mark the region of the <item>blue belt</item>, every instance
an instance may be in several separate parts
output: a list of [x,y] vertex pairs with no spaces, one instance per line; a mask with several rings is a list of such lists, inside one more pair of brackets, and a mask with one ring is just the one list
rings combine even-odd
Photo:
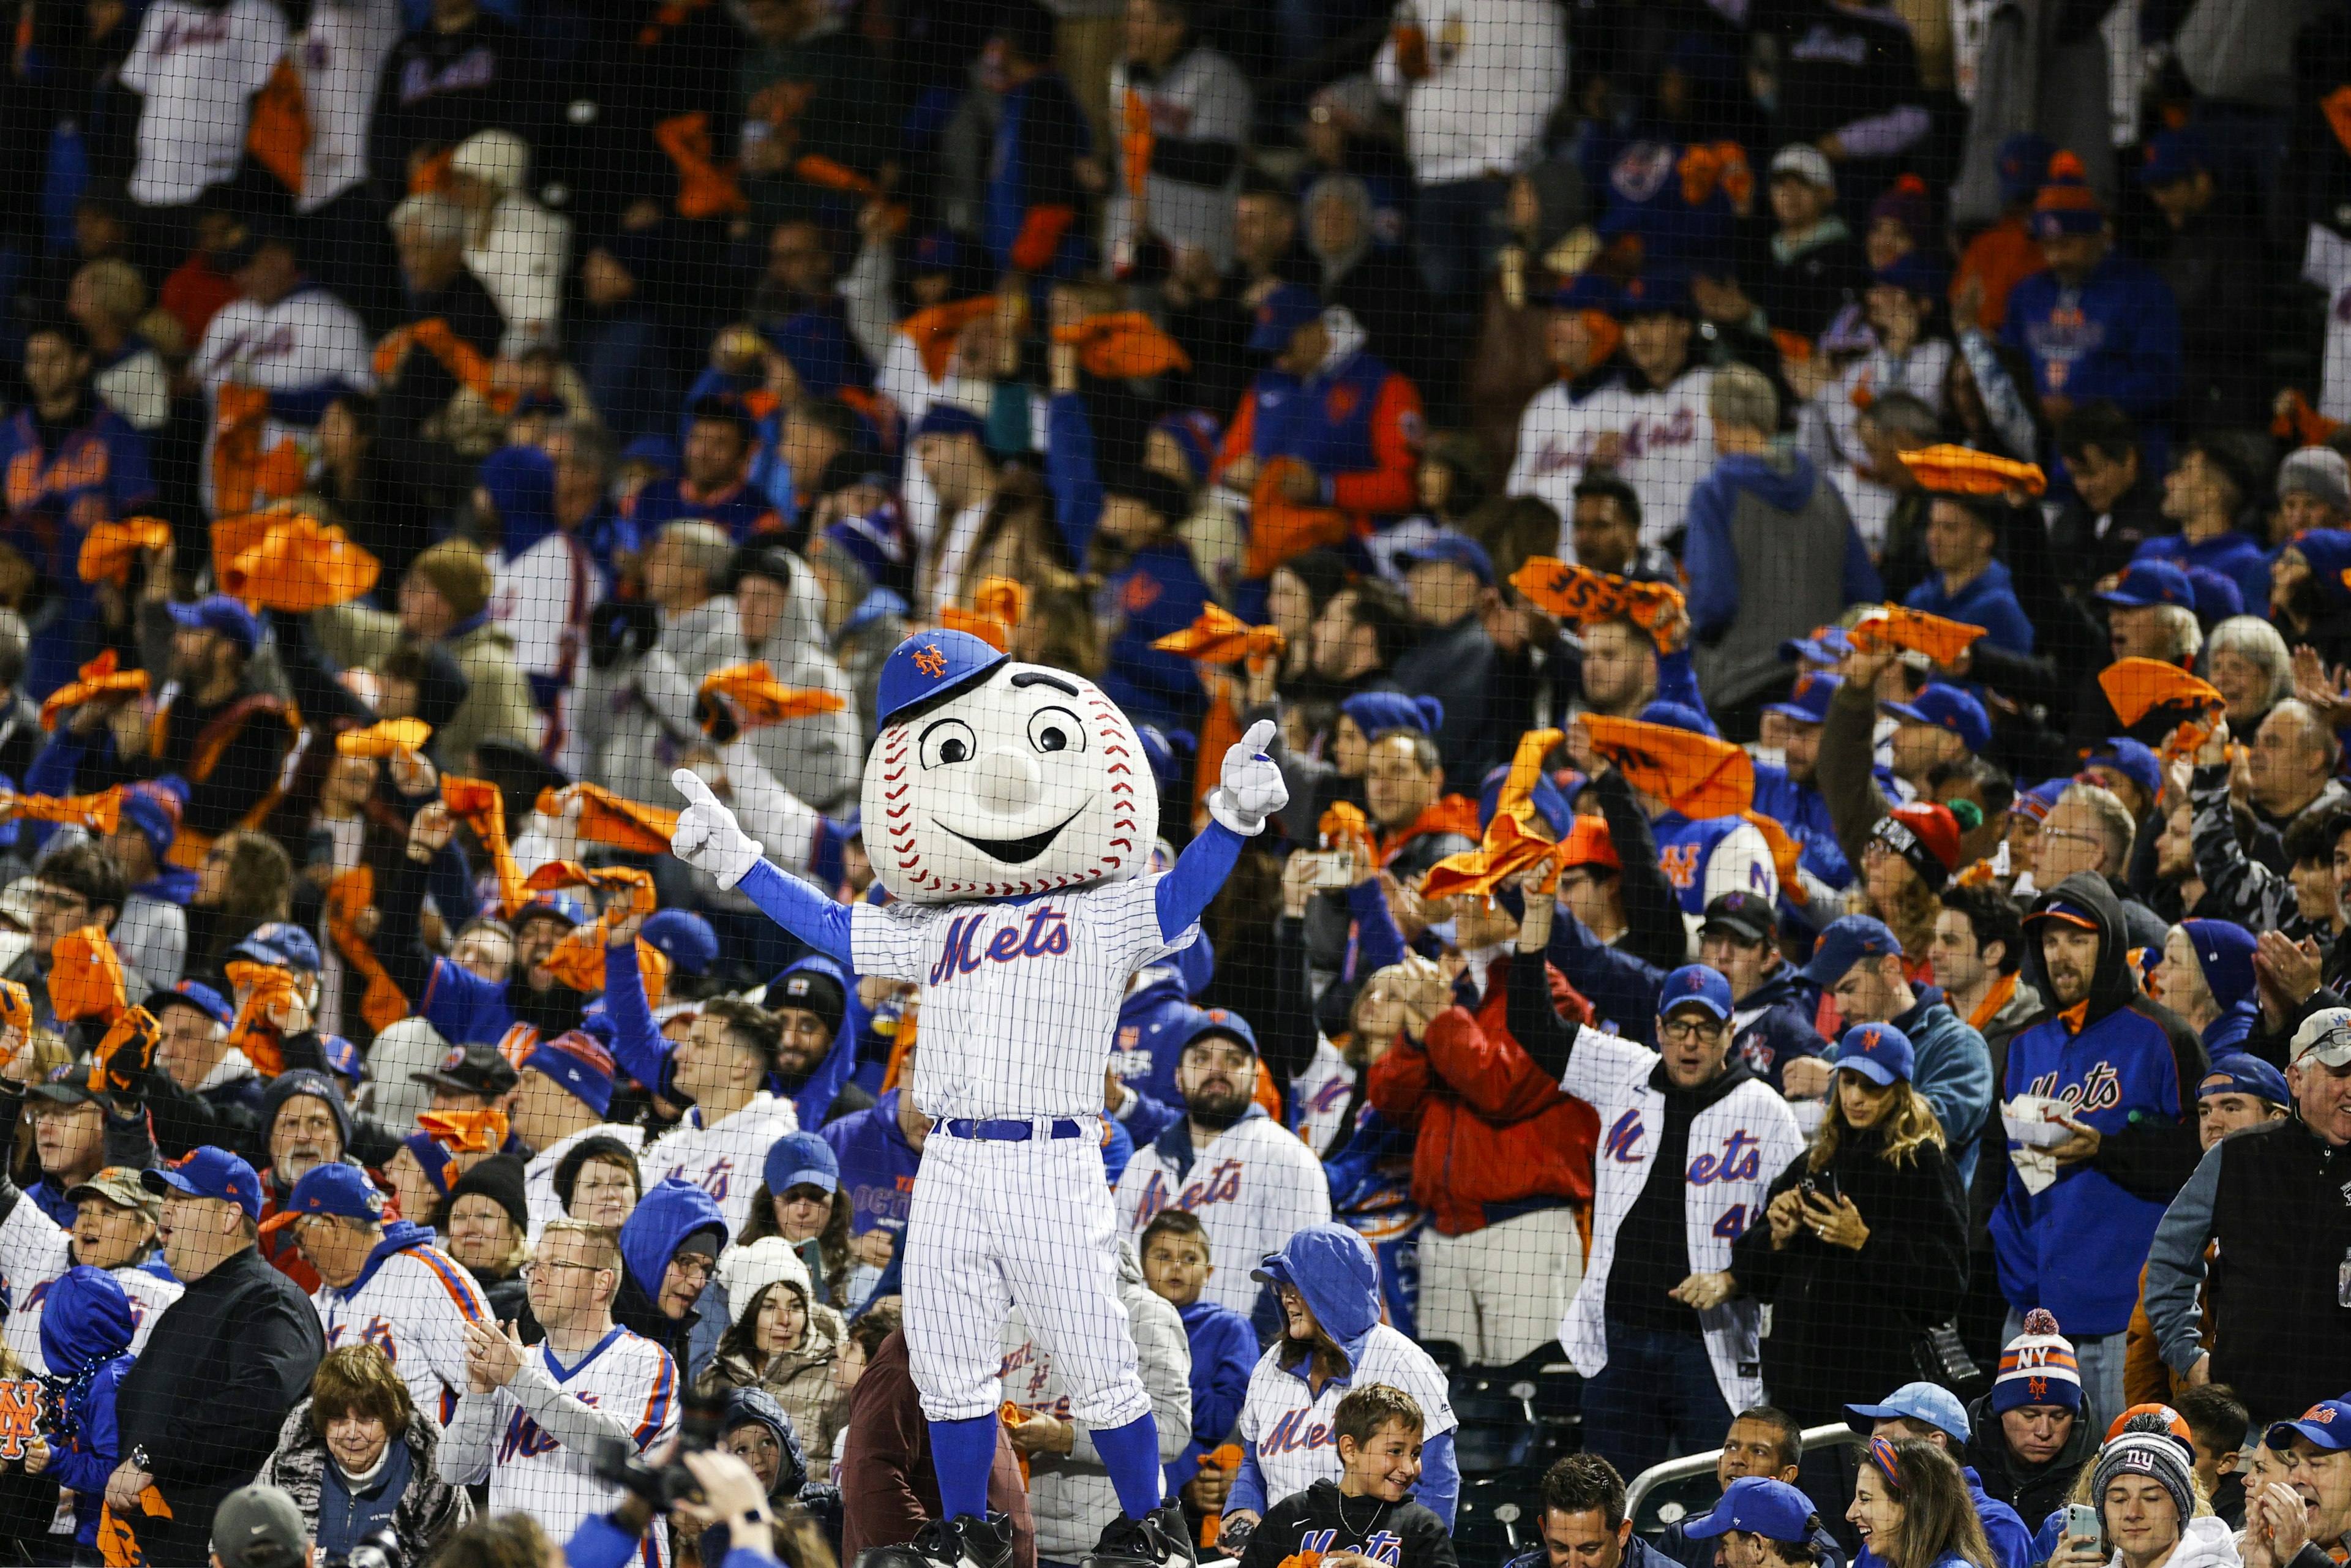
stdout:
[[[1036,1135],[1033,1121],[1020,1119],[975,1121],[968,1119],[951,1119],[941,1124],[951,1136],[1001,1142],[1027,1142]],[[1052,1121],[1049,1136],[1054,1139],[1076,1138],[1081,1135],[1082,1129],[1078,1120],[1064,1118]]]

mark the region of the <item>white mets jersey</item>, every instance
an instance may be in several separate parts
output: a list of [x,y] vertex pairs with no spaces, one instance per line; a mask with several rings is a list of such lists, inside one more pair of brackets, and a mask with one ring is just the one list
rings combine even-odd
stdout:
[[[593,1443],[600,1435],[624,1437],[640,1455],[668,1440],[678,1422],[677,1369],[665,1350],[625,1329],[615,1327],[575,1364],[566,1368],[547,1342],[532,1348],[511,1383],[487,1396],[466,1392],[445,1435],[439,1468],[444,1479],[461,1485],[488,1480],[487,1510],[493,1514],[519,1510],[532,1513],[551,1540],[567,1541],[583,1520],[611,1511],[624,1496],[621,1489],[596,1479],[590,1468]],[[633,1560],[645,1568],[660,1568],[668,1561],[667,1530],[652,1530]]]
[[1072,1118],[1102,1113],[1104,1074],[1128,978],[1134,971],[1189,945],[1197,934],[1196,923],[1169,940],[1161,936],[1154,875],[1013,902],[858,904],[852,913],[852,955],[856,973],[922,984],[922,1043],[915,1061],[915,1103],[935,1118]]
[[[705,1189],[724,1211],[730,1239],[739,1235],[750,1218],[753,1198],[763,1179],[765,1157],[777,1140],[799,1129],[793,1103],[763,1091],[740,1110],[712,1126],[702,1126],[700,1108],[691,1108],[678,1124],[642,1154],[640,1164],[645,1188],[674,1176]],[[548,1176],[551,1192],[552,1166]]]
[[[33,1375],[48,1373],[39,1339],[46,1294],[73,1265],[70,1233],[59,1227],[26,1195],[0,1226],[0,1283],[10,1309],[1,1338]],[[131,1349],[134,1354],[143,1350],[157,1318],[184,1292],[185,1286],[138,1267],[124,1267],[110,1270],[129,1299],[134,1328]]]
[[1177,1121],[1156,1143],[1136,1149],[1115,1191],[1121,1221],[1134,1236],[1165,1208],[1185,1209],[1200,1219],[1215,1268],[1203,1289],[1202,1298],[1249,1317],[1262,1288],[1250,1276],[1265,1255],[1279,1251],[1299,1229],[1332,1219],[1328,1178],[1317,1156],[1294,1134],[1254,1105],[1244,1117],[1200,1149],[1191,1147],[1187,1123]]
[[1359,1356],[1347,1379],[1332,1378],[1315,1396],[1303,1377],[1304,1359],[1295,1373],[1280,1364],[1280,1341],[1267,1351],[1253,1370],[1238,1426],[1244,1444],[1255,1454],[1269,1503],[1289,1498],[1321,1479],[1338,1480],[1342,1469],[1332,1424],[1336,1406],[1350,1388],[1383,1383],[1412,1396],[1425,1415],[1424,1443],[1458,1427],[1445,1375],[1430,1356],[1402,1333],[1383,1322],[1369,1328]]
[[323,1283],[311,1299],[320,1316],[328,1348],[362,1342],[381,1347],[402,1377],[416,1409],[445,1426],[467,1384],[464,1322],[492,1323],[492,1313],[484,1293],[465,1268],[431,1243],[428,1231],[413,1244],[378,1255],[348,1289]]

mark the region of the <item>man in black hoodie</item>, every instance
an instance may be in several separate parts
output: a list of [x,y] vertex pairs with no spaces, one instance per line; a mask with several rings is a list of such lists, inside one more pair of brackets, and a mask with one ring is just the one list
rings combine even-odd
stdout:
[[[226,1493],[250,1482],[274,1448],[285,1416],[303,1396],[326,1348],[318,1312],[298,1287],[259,1257],[256,1248],[263,1197],[259,1176],[246,1162],[224,1150],[205,1146],[174,1166],[142,1173],[142,1186],[163,1199],[161,1236],[166,1262],[188,1291],[155,1322],[149,1343],[117,1393],[120,1460],[105,1490],[114,1518],[131,1524],[147,1562],[161,1565],[205,1562],[214,1511]],[[168,1511],[151,1512],[142,1501],[152,1490]]]

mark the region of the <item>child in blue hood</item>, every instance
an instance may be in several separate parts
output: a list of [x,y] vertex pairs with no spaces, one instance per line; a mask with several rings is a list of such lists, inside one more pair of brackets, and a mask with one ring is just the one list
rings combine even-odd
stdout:
[[1451,1529],[1460,1485],[1453,1434],[1458,1425],[1444,1372],[1426,1352],[1379,1319],[1379,1267],[1368,1241],[1348,1226],[1327,1222],[1297,1231],[1280,1252],[1266,1257],[1253,1277],[1274,1287],[1280,1296],[1286,1328],[1253,1370],[1238,1424],[1245,1454],[1223,1515],[1228,1526],[1244,1515],[1252,1525],[1274,1503],[1304,1491],[1316,1481],[1338,1479],[1342,1466],[1335,1444],[1335,1407],[1350,1388],[1379,1382],[1411,1394],[1425,1414],[1421,1478],[1413,1494]]
[[116,1391],[135,1360],[129,1353],[135,1325],[128,1295],[110,1272],[78,1264],[50,1287],[40,1331],[43,1355],[51,1373],[42,1379],[52,1404],[48,1418],[49,1457],[44,1470],[74,1494],[78,1545],[94,1551],[106,1482],[119,1463],[119,1431],[116,1416]]

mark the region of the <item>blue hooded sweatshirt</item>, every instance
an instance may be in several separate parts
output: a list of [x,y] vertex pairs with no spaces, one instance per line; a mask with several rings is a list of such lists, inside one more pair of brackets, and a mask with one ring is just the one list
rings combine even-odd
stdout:
[[922,1157],[907,1142],[898,1124],[897,1111],[903,1088],[885,1092],[872,1108],[854,1113],[821,1128],[820,1134],[831,1146],[841,1166],[841,1181],[852,1201],[852,1235],[862,1235],[880,1225],[903,1237],[910,1207],[912,1186]]
[[[857,1067],[857,1030],[852,1027],[852,1013],[846,1010],[825,1055],[804,1084],[791,1095],[800,1127],[814,1128],[823,1126],[829,1109]],[[769,987],[769,996],[781,996],[783,984],[795,973],[820,974],[840,985],[845,1000],[853,1004],[857,989],[855,981],[835,959],[821,954],[809,954],[780,971]]]
[[[1378,1266],[1369,1244],[1354,1230],[1341,1223],[1326,1222],[1299,1229],[1280,1251],[1264,1260],[1259,1272],[1271,1283],[1290,1285],[1300,1292],[1322,1332],[1340,1346],[1352,1366],[1360,1362],[1368,1336],[1380,1321]],[[1461,1482],[1452,1430],[1425,1438],[1422,1453],[1423,1473],[1412,1494],[1452,1530]],[[1266,1498],[1264,1479],[1252,1449],[1245,1448],[1242,1466],[1227,1503],[1227,1512],[1246,1509],[1262,1515],[1270,1502],[1282,1500]],[[1306,1362],[1290,1375],[1303,1378]]]
[[54,1407],[48,1428],[53,1453],[47,1473],[75,1494],[78,1543],[94,1550],[106,1483],[120,1459],[116,1406],[117,1390],[134,1363],[129,1350],[135,1328],[128,1294],[110,1272],[86,1264],[68,1270],[49,1290],[40,1332],[43,1355],[51,1372],[43,1380]]
[[1144,971],[1150,978],[1127,995],[1120,1006],[1111,1065],[1126,1089],[1138,1098],[1132,1108],[1123,1108],[1119,1119],[1137,1145],[1150,1145],[1173,1123],[1181,1119],[1182,1098],[1176,1086],[1176,1071],[1181,1048],[1195,1015],[1182,973],[1170,965]]
[[1190,1388],[1193,1436],[1181,1454],[1165,1466],[1166,1483],[1172,1494],[1199,1474],[1199,1459],[1225,1441],[1235,1430],[1259,1351],[1256,1336],[1247,1319],[1232,1310],[1207,1301],[1197,1300],[1179,1311],[1191,1353]]
[[1905,598],[1907,607],[1984,629],[1989,643],[2028,656],[2033,652],[2033,629],[2018,601],[2009,568],[1996,559],[1987,563],[1983,571],[1956,591],[1947,591],[1939,571],[1916,585]]
[[[1750,492],[1777,511],[1800,512],[1823,479],[1816,466],[1799,452],[1771,455],[1737,455],[1722,458],[1693,492],[1687,508],[1684,567],[1690,588],[1687,607],[1696,639],[1709,639],[1726,631],[1738,617],[1740,572],[1729,529],[1740,489]],[[1881,582],[1857,532],[1848,525],[1842,572],[1844,599],[1849,603],[1877,601],[1884,597]],[[1667,697],[1661,661],[1660,698]]]
[[723,1211],[705,1190],[674,1176],[650,1188],[621,1229],[619,1243],[624,1264],[624,1278],[613,1301],[613,1316],[617,1323],[668,1350],[684,1382],[699,1375],[696,1351],[716,1351],[716,1334],[696,1335],[707,1312],[699,1302],[681,1319],[669,1319],[660,1309],[660,1292],[669,1264],[683,1244],[698,1232],[716,1236],[707,1249],[714,1257],[725,1248],[729,1236]]

